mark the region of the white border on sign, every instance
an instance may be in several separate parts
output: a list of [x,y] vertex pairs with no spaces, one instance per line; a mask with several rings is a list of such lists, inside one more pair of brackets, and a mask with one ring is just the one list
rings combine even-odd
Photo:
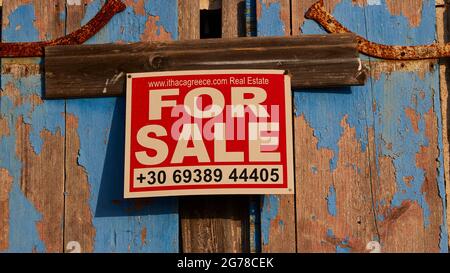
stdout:
[[221,74],[221,75],[232,74],[284,74],[285,90],[285,112],[292,112],[292,94],[290,77],[285,70],[263,70],[239,69],[237,70],[196,70],[174,71],[156,72],[134,73],[128,73],[126,76],[127,80],[126,93],[126,124],[124,178],[124,198],[137,198],[160,197],[198,195],[226,195],[277,194],[294,194],[294,166],[293,143],[293,120],[292,114],[285,117],[286,123],[287,175],[287,188],[260,188],[244,189],[240,188],[210,189],[166,190],[162,191],[130,192],[130,152],[131,138],[130,134],[131,130],[131,114],[132,102],[131,98],[132,94],[132,80],[137,78],[163,76],[169,76]]

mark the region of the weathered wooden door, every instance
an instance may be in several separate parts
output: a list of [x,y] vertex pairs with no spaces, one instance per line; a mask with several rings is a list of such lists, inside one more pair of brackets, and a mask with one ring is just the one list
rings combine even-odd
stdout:
[[[381,246],[382,252],[446,252],[448,248],[446,213],[439,67],[436,61],[395,62],[363,57],[363,63],[370,68],[370,78],[365,87],[319,90],[295,90],[296,195],[290,196],[195,198],[161,198],[125,201],[122,197],[124,122],[124,98],[42,101],[41,96],[44,89],[42,58],[2,59],[0,105],[0,252],[152,252],[209,251],[316,252],[364,252],[368,246]],[[354,32],[380,43],[409,45],[432,43],[436,38],[436,2],[431,0],[331,0],[325,2],[334,15]],[[120,43],[188,38],[200,38],[200,4],[193,0],[124,0],[128,9],[115,18],[88,43]],[[95,15],[105,2],[101,0],[7,0],[3,2],[2,41],[34,41],[55,38],[77,29]],[[222,37],[250,34],[263,36],[311,34],[324,32],[316,23],[303,19],[306,10],[315,0],[222,0]],[[247,27],[240,24],[238,18],[246,14]],[[190,15],[181,9],[195,9]]]

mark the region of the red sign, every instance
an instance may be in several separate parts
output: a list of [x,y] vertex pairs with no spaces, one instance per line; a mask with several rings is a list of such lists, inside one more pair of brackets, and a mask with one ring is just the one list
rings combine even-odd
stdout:
[[184,71],[128,74],[127,86],[126,139],[125,168],[125,198],[165,196],[217,194],[293,194],[293,162],[292,109],[290,77],[280,70],[215,70],[211,71]]

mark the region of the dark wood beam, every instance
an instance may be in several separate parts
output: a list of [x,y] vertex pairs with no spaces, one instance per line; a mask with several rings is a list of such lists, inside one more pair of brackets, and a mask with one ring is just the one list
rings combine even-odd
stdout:
[[45,57],[46,98],[73,98],[119,96],[123,95],[125,91],[125,79],[126,73],[179,70],[244,69],[281,69],[288,70],[292,77],[292,85],[295,89],[337,87],[365,84],[366,74],[362,67],[356,47],[356,40],[353,34],[336,34],[334,35],[305,35],[294,37],[271,37],[216,39],[124,44],[87,45],[75,46],[58,46],[46,48]]

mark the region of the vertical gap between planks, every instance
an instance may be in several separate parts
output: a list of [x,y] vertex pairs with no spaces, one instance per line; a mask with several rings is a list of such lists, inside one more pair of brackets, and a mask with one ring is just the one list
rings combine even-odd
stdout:
[[[450,212],[447,198],[450,194],[450,185],[449,181],[450,177],[450,171],[449,136],[450,138],[449,129],[449,114],[448,109],[450,104],[448,94],[448,84],[450,80],[449,65],[450,64],[448,59],[440,59],[440,72],[440,96],[442,119],[442,134],[444,150],[444,179],[446,187],[446,193],[445,200],[446,204],[447,222],[448,230],[450,230],[450,225],[449,220]],[[444,0],[436,1],[436,24],[438,40],[439,43],[448,43],[450,40],[448,10],[449,6]]]
[[[249,252],[249,200],[248,196],[228,196],[210,196],[180,197],[180,222],[181,250],[185,252]],[[202,1],[200,6],[198,0],[194,1],[179,0],[179,33],[181,39],[196,39],[200,38],[200,8],[215,1]],[[238,21],[239,14],[243,15],[242,6],[245,0],[231,0],[222,2],[222,24],[224,28],[220,29],[221,36],[229,38],[232,37],[245,36],[244,28],[245,20]],[[207,5],[207,8],[213,8],[218,9],[217,5]],[[194,14],[194,19],[188,16]]]
[[[382,244],[382,239],[380,234],[376,208],[376,198],[374,188],[374,184],[378,181],[374,181],[374,177],[373,172],[377,168],[376,148],[375,137],[374,138],[373,148],[371,145],[369,137],[369,132],[367,132],[367,143],[368,143],[367,147],[368,153],[369,181],[371,196],[371,204],[374,222],[376,234],[377,234],[377,239],[380,245]],[[375,97],[374,90],[374,86],[373,77],[369,76],[370,93],[371,103],[374,103]],[[368,23],[367,14],[367,9],[364,9],[364,26],[365,36],[369,37]],[[372,64],[373,58],[369,56],[368,60],[369,66],[369,72],[372,68]],[[366,130],[369,130],[369,126],[367,116],[371,113],[366,113]],[[374,122],[376,117],[375,112],[372,111],[371,114]],[[374,131],[375,129],[375,123],[374,126]],[[375,164],[375,166],[372,165]]]

